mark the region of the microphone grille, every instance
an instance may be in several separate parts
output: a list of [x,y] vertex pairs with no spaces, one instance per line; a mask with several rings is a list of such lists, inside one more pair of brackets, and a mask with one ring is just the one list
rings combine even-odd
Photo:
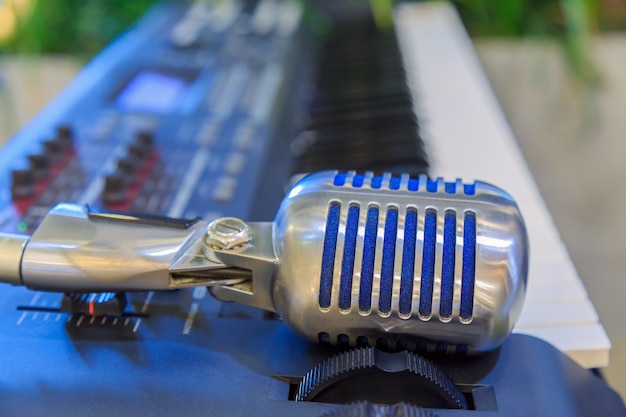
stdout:
[[278,313],[297,331],[312,339],[340,343],[347,339],[350,345],[359,345],[359,337],[371,344],[381,339],[397,345],[403,338],[412,343],[429,342],[444,343],[435,350],[455,350],[482,351],[492,349],[510,333],[520,313],[525,290],[528,264],[528,242],[523,219],[513,199],[503,190],[482,182],[466,184],[459,180],[448,182],[419,177],[348,173],[322,172],[307,176],[293,187],[282,204],[275,222],[274,239],[280,263],[273,286],[273,300]]
[[[434,208],[419,208],[413,205],[380,207],[377,203],[364,206],[358,202],[350,202],[346,208],[338,201],[331,201],[328,207],[321,265],[319,293],[319,307],[326,310],[331,307],[336,257],[340,258],[340,267],[337,305],[340,310],[350,310],[354,296],[358,301],[358,311],[363,314],[368,314],[375,310],[383,317],[391,314],[394,295],[394,274],[398,260],[400,268],[400,289],[395,291],[398,314],[406,319],[416,310],[421,319],[427,320],[432,317],[434,285],[436,275],[440,275],[439,319],[445,322],[452,319],[455,288],[455,271],[457,262],[462,262],[461,275],[459,316],[461,321],[471,321],[473,312],[476,256],[476,220],[474,211],[458,212],[449,208],[440,213]],[[378,189],[400,190],[401,178],[392,177],[353,175],[350,184],[346,184],[347,174],[335,174],[334,185],[339,187],[350,186],[357,188],[368,186]],[[421,177],[403,182],[406,190],[416,192],[421,189],[429,193],[438,193],[442,182]],[[460,187],[465,195],[472,195],[476,192],[473,184],[443,183],[446,194],[454,194]],[[438,224],[442,224],[443,249],[440,274],[436,274],[436,248],[438,237]],[[361,278],[356,289],[353,284],[355,276]],[[400,248],[397,243],[400,234],[403,242]],[[462,238],[457,240],[458,229]],[[416,282],[415,276],[421,277]],[[457,244],[461,247],[457,252]]]

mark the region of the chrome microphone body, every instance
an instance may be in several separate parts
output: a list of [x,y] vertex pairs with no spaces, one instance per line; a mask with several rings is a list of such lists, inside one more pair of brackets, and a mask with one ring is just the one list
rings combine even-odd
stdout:
[[289,325],[310,338],[359,344],[377,344],[382,337],[383,344],[404,346],[426,340],[435,342],[440,350],[480,351],[494,349],[512,331],[522,308],[528,269],[528,240],[523,220],[513,199],[504,191],[485,183],[464,184],[460,181],[447,183],[440,179],[381,176],[336,173],[309,176],[294,187],[283,202],[276,219],[276,251],[281,263],[273,288],[277,311]]
[[73,292],[164,290],[207,285],[215,297],[224,301],[234,301],[279,313],[287,325],[310,340],[354,345],[383,344],[392,349],[428,345],[447,352],[483,352],[497,347],[512,330],[521,312],[528,270],[528,236],[519,209],[507,193],[482,181],[471,184],[402,176],[328,172],[309,175],[293,186],[283,201],[273,223],[247,223],[235,218],[222,218],[209,223],[199,219],[185,220],[93,210],[76,204],[61,204],[52,210],[32,236],[0,235],[0,280],[38,290]]

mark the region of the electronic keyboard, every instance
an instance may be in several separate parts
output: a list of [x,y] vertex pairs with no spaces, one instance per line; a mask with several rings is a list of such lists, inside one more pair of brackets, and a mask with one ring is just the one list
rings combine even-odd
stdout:
[[[368,3],[321,1],[312,8],[304,2],[275,0],[210,2],[201,0],[194,2],[161,1],[134,26],[88,64],[65,91],[7,143],[0,154],[0,233],[31,235],[52,207],[61,202],[82,204],[109,217],[141,212],[158,222],[185,224],[172,218],[211,220],[230,215],[251,222],[272,221],[286,192],[307,173],[330,170],[360,186],[362,180],[416,184],[418,178],[434,186],[480,180],[496,184],[513,195],[524,217],[530,240],[530,266],[525,300],[517,326],[501,347],[483,356],[446,355],[448,345],[424,344],[397,354],[381,346],[357,346],[337,340],[317,345],[294,334],[278,314],[219,300],[219,290],[202,287],[140,292],[49,292],[2,284],[0,291],[0,352],[4,358],[0,379],[0,414],[41,415],[153,414],[158,415],[371,415],[364,412],[420,413],[413,405],[436,409],[436,415],[459,415],[448,408],[466,408],[475,414],[530,415],[546,412],[565,413],[573,408],[624,407],[618,396],[586,369],[607,366],[610,342],[567,253],[454,9],[445,3],[399,4],[391,31],[382,30],[374,22]],[[378,388],[390,382],[380,369],[411,373],[402,383],[440,393],[440,401],[415,404],[416,399]],[[550,395],[530,403],[527,398],[554,385],[539,372],[550,372],[563,390],[557,401]],[[598,401],[584,405],[578,391],[582,385]],[[372,369],[371,379],[358,379],[362,369]],[[367,398],[388,408],[359,403]],[[5,251],[2,266],[15,261]],[[357,402],[352,409],[340,405]]]

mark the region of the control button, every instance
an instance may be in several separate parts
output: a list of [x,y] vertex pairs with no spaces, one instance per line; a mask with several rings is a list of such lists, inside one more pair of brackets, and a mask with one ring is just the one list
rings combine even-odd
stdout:
[[196,140],[198,145],[207,147],[212,146],[215,142],[220,132],[221,127],[220,123],[212,119],[211,121],[204,123],[197,134]]
[[41,180],[46,178],[49,172],[49,161],[46,155],[39,154],[35,154],[28,157],[33,175],[36,180]]
[[222,177],[217,180],[213,195],[213,200],[217,202],[228,202],[232,200],[234,196],[235,191],[237,184],[237,179],[230,177]]
[[226,160],[224,169],[226,173],[233,175],[237,175],[241,173],[245,167],[246,159],[245,154],[238,152],[232,152]]
[[12,172],[12,183],[11,190],[13,198],[15,199],[31,197],[35,191],[34,175],[30,169],[19,169]]
[[203,27],[195,21],[188,19],[179,22],[171,29],[169,38],[173,45],[180,48],[184,48],[192,46],[198,38]]
[[136,134],[136,144],[140,147],[147,153],[153,152],[154,144],[154,134],[149,131],[141,131]]
[[60,146],[61,150],[68,150],[73,147],[74,135],[72,128],[68,124],[63,124],[56,127],[56,141]]
[[202,31],[211,20],[211,6],[210,6],[204,2],[196,2],[193,6],[188,9],[186,15],[178,22],[174,26],[170,32],[169,36],[170,40],[176,47],[183,48],[192,46],[198,39]]
[[118,174],[113,174],[107,176],[105,180],[105,186],[103,194],[103,199],[105,203],[110,204],[115,204],[124,202],[126,198],[126,191],[123,177]]
[[235,137],[234,142],[236,147],[242,150],[246,150],[250,148],[253,144],[255,136],[253,127],[249,125],[242,125],[238,130]]

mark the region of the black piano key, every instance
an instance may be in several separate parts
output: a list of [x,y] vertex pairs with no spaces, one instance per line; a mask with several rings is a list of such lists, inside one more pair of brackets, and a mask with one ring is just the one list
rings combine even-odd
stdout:
[[317,171],[327,169],[388,171],[396,174],[407,172],[413,175],[427,173],[428,161],[421,138],[410,92],[406,83],[406,76],[398,43],[393,31],[381,31],[376,25],[370,13],[365,15],[361,14],[350,16],[342,13],[334,22],[333,31],[322,43],[316,68],[311,97],[308,97],[306,110],[298,119],[301,132],[292,144],[292,151],[296,158],[294,173]]

